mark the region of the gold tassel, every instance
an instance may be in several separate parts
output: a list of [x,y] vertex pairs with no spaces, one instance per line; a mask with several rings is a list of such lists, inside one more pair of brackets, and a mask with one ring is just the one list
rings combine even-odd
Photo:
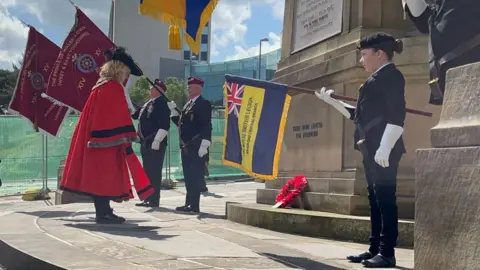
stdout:
[[181,38],[180,34],[179,27],[172,25],[170,25],[169,30],[169,49],[172,50],[180,50],[181,48]]

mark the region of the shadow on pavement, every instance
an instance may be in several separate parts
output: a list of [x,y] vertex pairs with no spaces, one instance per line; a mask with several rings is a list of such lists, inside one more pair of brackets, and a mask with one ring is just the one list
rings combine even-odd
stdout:
[[209,191],[207,192],[203,192],[202,195],[204,197],[222,198],[224,198],[224,196],[220,195],[218,195],[215,193]]
[[197,218],[198,220],[209,219],[226,219],[226,216],[224,215],[213,214],[207,213],[202,213],[198,214]]
[[144,212],[142,213],[152,213],[156,212],[161,213],[172,213],[193,216],[197,215],[197,219],[201,220],[202,219],[226,219],[225,215],[220,215],[208,213],[200,212],[202,213],[185,212],[177,211],[173,209],[162,207],[157,207],[155,208],[151,208]]
[[339,270],[344,268],[340,268],[328,265],[312,260],[308,258],[297,257],[281,256],[276,254],[266,253],[259,253],[259,254],[267,257],[278,262],[283,264],[288,267],[293,267],[298,269],[315,270],[334,270],[338,269]]
[[43,218],[63,218],[67,217],[72,216],[74,215],[75,217],[84,215],[88,215],[95,214],[95,212],[90,212],[64,211],[35,211],[31,212],[19,211],[15,212],[17,213],[35,216]]
[[161,235],[155,230],[161,229],[161,227],[155,226],[140,226],[137,224],[126,223],[118,225],[92,224],[66,224],[63,226],[95,232],[99,232],[109,234],[120,236],[124,236],[140,238],[147,238],[151,240],[162,240],[177,236],[179,235]]

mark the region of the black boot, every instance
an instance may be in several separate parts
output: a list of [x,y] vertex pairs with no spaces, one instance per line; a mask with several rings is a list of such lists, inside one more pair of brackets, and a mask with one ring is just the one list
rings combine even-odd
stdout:
[[367,268],[392,268],[396,266],[396,260],[394,256],[392,257],[386,257],[380,254],[377,254],[376,256],[368,260],[363,261],[363,265]]
[[376,254],[373,254],[369,251],[367,251],[358,255],[354,255],[348,256],[347,257],[348,260],[354,263],[360,263],[366,260],[372,259]]
[[118,216],[113,213],[113,208],[112,211],[109,213],[102,215],[97,215],[95,220],[97,224],[122,224],[126,221],[125,218]]

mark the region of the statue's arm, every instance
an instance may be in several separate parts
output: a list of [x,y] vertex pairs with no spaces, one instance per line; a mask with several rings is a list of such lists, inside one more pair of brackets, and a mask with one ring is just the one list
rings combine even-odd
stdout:
[[432,14],[431,10],[425,2],[424,0],[403,0],[403,7],[405,11],[416,27],[421,33],[428,34],[429,32],[429,19]]

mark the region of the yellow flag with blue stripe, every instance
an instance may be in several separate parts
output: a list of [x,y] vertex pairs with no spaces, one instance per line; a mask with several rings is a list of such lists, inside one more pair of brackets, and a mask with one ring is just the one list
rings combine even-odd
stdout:
[[226,117],[223,155],[222,160],[224,164],[241,169],[253,177],[266,180],[276,179],[278,174],[278,165],[285,127],[291,98],[288,94],[288,86],[281,84],[226,74],[225,78],[224,91],[226,108],[225,117]]
[[179,50],[182,48],[181,43],[179,28],[185,29],[185,41],[189,46],[191,51],[197,55],[200,51],[202,31],[209,21],[215,8],[219,1],[220,0],[140,0],[139,9],[139,14],[150,17],[156,20],[166,23],[170,25],[169,40],[174,39],[175,46],[169,48]]

